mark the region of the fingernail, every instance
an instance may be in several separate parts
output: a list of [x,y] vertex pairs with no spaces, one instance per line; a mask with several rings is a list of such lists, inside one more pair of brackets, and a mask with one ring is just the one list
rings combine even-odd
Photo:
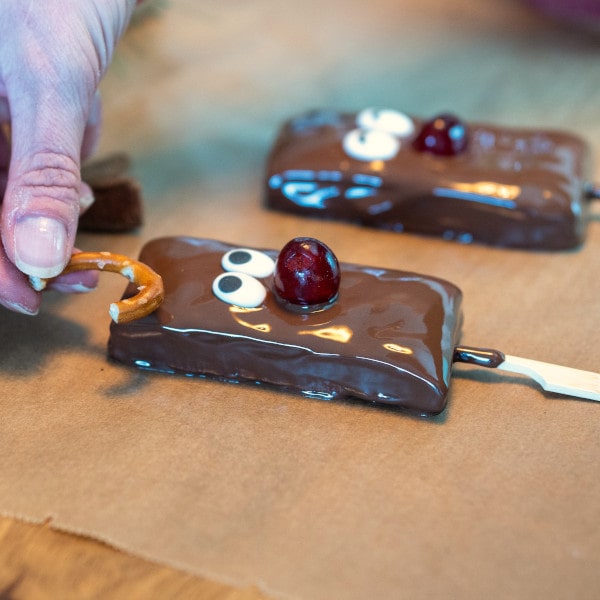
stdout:
[[71,284],[67,283],[52,283],[51,286],[52,289],[63,293],[87,293],[95,290],[95,287],[89,287],[82,283],[75,283]]
[[38,216],[34,217],[26,217],[16,223],[15,228],[15,264],[23,272],[29,275],[46,278],[53,277],[59,274],[64,268],[69,259],[69,254],[67,248],[67,230],[61,222],[45,217]]
[[17,302],[14,302],[3,299],[0,298],[0,304],[6,308],[12,311],[27,315],[33,316],[38,315],[39,309],[26,306]]
[[86,211],[94,202],[94,197],[92,193],[82,195],[79,199],[80,211],[82,213]]

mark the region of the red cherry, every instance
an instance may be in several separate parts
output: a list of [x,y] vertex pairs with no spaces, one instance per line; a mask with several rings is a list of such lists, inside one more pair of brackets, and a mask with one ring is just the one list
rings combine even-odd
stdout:
[[338,296],[340,281],[340,270],[337,258],[328,246],[316,239],[305,237],[300,237],[293,239],[284,246],[279,255],[276,264],[274,274],[274,285],[276,296],[291,308],[317,310],[333,303]]
[[425,123],[413,143],[413,147],[418,151],[423,152],[430,152],[436,155],[453,156],[462,152],[466,149],[468,140],[467,137],[467,129],[464,123],[457,117],[448,113],[444,113]]

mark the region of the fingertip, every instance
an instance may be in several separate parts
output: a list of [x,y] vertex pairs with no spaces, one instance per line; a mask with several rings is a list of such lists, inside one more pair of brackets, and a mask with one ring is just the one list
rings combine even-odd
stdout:
[[80,186],[79,203],[80,215],[82,214],[94,203],[95,199],[92,188],[86,183],[82,181]]
[[14,312],[29,315],[34,315],[38,314],[41,301],[41,297],[39,293],[33,290],[29,284],[26,276],[17,269],[4,255],[0,248],[0,305]]
[[87,293],[96,289],[99,279],[99,273],[96,271],[75,271],[60,276],[52,281],[48,282],[48,289],[50,289],[64,293]]
[[39,305],[35,307],[27,304],[23,304],[15,301],[11,301],[0,297],[0,305],[1,305],[11,311],[30,316],[36,316],[39,312]]

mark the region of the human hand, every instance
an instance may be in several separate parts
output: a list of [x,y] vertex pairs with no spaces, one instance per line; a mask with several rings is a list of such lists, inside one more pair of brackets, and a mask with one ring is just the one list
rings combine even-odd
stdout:
[[[80,162],[93,151],[98,138],[100,123],[100,104],[97,89],[101,78],[110,64],[115,46],[128,25],[136,0],[45,0],[41,2],[18,0],[2,0],[0,7],[0,123],[4,128],[0,133],[0,198],[3,194],[0,228],[2,241],[0,248],[0,305],[29,315],[38,313],[41,297],[28,283],[28,276],[51,278],[60,274],[71,257],[80,211],[92,202],[92,191],[80,179]],[[53,285],[64,291],[80,291],[96,286],[97,272],[81,272],[58,277]]]

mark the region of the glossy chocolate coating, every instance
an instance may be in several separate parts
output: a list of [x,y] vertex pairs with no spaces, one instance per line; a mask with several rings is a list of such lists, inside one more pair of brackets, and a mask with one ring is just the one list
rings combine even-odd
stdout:
[[178,237],[153,240],[143,248],[140,259],[162,275],[165,288],[165,300],[154,314],[131,323],[111,326],[109,353],[115,360],[153,370],[207,375],[230,381],[249,381],[266,383],[313,397],[336,398],[354,397],[369,401],[395,404],[421,413],[436,414],[445,409],[455,347],[461,327],[461,291],[453,285],[442,280],[407,272],[341,263],[341,285],[338,301],[326,310],[301,314],[287,310],[276,300],[272,291],[272,275],[262,281],[269,291],[263,305],[255,309],[244,309],[229,305],[214,296],[211,289],[213,280],[222,273],[221,258],[233,246],[217,241]]
[[588,205],[586,190],[590,166],[589,148],[579,137],[562,132],[498,127],[484,124],[467,123],[468,146],[465,151],[455,156],[439,156],[415,150],[411,145],[424,121],[413,117],[416,132],[401,140],[398,154],[387,160],[358,160],[348,155],[343,148],[344,135],[357,127],[357,115],[330,111],[313,111],[290,120],[283,125],[268,157],[265,182],[265,202],[269,208],[307,216],[348,221],[383,229],[434,235],[467,243],[473,242],[505,247],[553,250],[573,248],[581,244],[585,234]]

